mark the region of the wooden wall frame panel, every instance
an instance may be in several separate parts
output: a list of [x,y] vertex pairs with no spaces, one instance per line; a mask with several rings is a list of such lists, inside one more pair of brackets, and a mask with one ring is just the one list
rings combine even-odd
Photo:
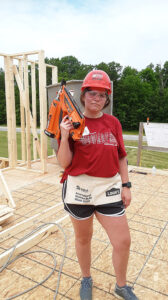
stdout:
[[[20,94],[20,104],[21,126],[21,142],[22,156],[21,158],[23,163],[27,163],[27,169],[31,168],[31,129],[33,134],[33,158],[35,161],[39,157],[41,161],[41,170],[43,173],[47,172],[47,136],[43,133],[47,123],[47,106],[46,83],[46,67],[52,68],[52,83],[54,84],[58,82],[58,70],[56,66],[45,64],[44,50],[37,51],[32,51],[20,53],[8,54],[0,53],[0,56],[4,56],[5,74],[6,99],[7,115],[8,137],[8,146],[9,168],[15,168],[18,162],[17,155],[16,123],[15,105],[14,84],[14,74],[18,85]],[[39,74],[39,84],[40,118],[40,143],[36,128],[37,119],[36,104],[36,82],[35,65],[38,64]],[[28,63],[31,63],[31,75],[32,83],[31,81],[32,95],[32,115],[30,109],[29,91],[28,68]],[[28,59],[28,55],[37,55],[38,59],[34,61]],[[18,67],[12,64],[14,60],[18,60]]]

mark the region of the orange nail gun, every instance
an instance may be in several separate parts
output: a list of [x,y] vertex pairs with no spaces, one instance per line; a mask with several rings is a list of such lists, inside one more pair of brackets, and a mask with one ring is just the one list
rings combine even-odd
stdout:
[[82,136],[85,126],[85,119],[77,104],[70,93],[65,87],[66,83],[64,79],[61,83],[61,88],[57,95],[57,96],[52,102],[49,111],[48,116],[48,120],[46,129],[44,131],[47,136],[52,138],[59,139],[61,138],[60,123],[66,114],[71,121],[74,128],[70,130],[70,134],[74,141],[75,140],[79,140]]

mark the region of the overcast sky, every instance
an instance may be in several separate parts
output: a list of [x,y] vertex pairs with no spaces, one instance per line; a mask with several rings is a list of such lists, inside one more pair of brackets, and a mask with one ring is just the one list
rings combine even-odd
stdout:
[[[59,58],[70,55],[75,56],[81,63],[94,65],[103,62],[108,63],[112,61],[118,62],[124,67],[129,65],[139,70],[143,69],[150,63],[163,65],[168,58],[168,0],[82,0],[8,0],[0,0],[0,52],[9,54],[42,49],[45,51],[45,56]],[[2,58],[0,58],[0,63],[2,63]]]

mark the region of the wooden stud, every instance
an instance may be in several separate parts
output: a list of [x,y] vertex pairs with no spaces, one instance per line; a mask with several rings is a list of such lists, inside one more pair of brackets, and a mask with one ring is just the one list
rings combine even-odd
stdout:
[[[31,63],[31,82],[32,98],[32,111],[33,123],[34,127],[33,125],[35,131],[37,131],[36,124],[37,124],[37,120],[36,105],[36,85],[35,68],[35,63]],[[35,161],[37,159],[37,155],[36,142],[35,138],[33,138],[33,157]]]
[[8,199],[10,205],[14,208],[16,207],[16,205],[12,196],[6,182],[1,170],[0,171],[0,186],[2,190],[2,191],[7,199]]
[[54,84],[58,83],[58,69],[56,66],[52,68],[52,84]]
[[9,166],[11,167],[15,167],[17,163],[17,152],[16,133],[16,121],[15,106],[14,87],[14,77],[13,72],[12,59],[8,56],[4,57],[5,63],[5,81],[6,101],[7,116],[8,136],[8,146]]
[[29,88],[28,71],[27,56],[25,55],[23,56],[24,70],[24,85],[26,101],[26,140],[27,158],[27,168],[31,168],[31,138],[30,121],[30,112],[29,95]]
[[9,57],[7,56],[5,57],[4,57],[5,75],[5,85],[6,103],[6,107],[7,119],[8,137],[8,150],[9,166],[12,167],[12,126],[11,111],[11,107],[10,105],[11,101],[10,84],[9,67]]
[[[26,146],[25,129],[25,110],[23,102],[23,94],[19,88],[20,96],[20,109],[21,125],[21,149],[22,161],[25,162],[26,160]],[[23,68],[22,61],[20,58],[19,63],[19,75],[23,86]]]
[[41,138],[41,153],[42,169],[43,173],[47,172],[47,138],[45,134],[44,133],[45,127],[46,129],[47,119],[47,108],[46,89],[46,67],[44,61],[44,51],[40,51],[39,54],[39,87],[40,105],[40,120]]

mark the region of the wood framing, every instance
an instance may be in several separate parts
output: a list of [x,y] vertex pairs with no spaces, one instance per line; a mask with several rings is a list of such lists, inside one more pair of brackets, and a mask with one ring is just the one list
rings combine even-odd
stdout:
[[1,170],[0,171],[0,188],[8,201],[10,207],[11,206],[13,208],[17,207],[16,206],[14,200],[8,187],[4,177]]
[[40,51],[39,54],[39,89],[40,107],[40,119],[41,137],[41,153],[42,169],[44,174],[47,170],[47,166],[46,162],[47,158],[47,137],[44,133],[45,128],[47,123],[47,109],[46,90],[46,68],[44,62],[44,51]]
[[[14,84],[14,77],[19,88],[20,98],[20,109],[21,131],[21,154],[22,163],[26,163],[27,169],[31,169],[31,132],[33,136],[33,160],[41,159],[41,170],[43,173],[47,172],[47,138],[44,132],[47,121],[47,106],[46,83],[46,68],[48,67],[52,68],[52,84],[58,82],[58,72],[57,67],[45,63],[45,56],[43,50],[37,50],[28,52],[9,54],[0,53],[0,56],[4,56],[5,76],[6,102],[8,134],[8,149],[9,167],[14,168],[18,165],[17,152],[16,123],[15,101]],[[37,65],[39,77],[39,86],[40,120],[40,140],[37,131],[36,91],[36,65]],[[30,110],[29,79],[28,75],[30,71],[31,83],[31,87],[32,111]],[[35,55],[36,59],[34,61],[29,59],[29,55]],[[18,65],[14,65],[14,61],[18,61]],[[31,65],[31,71],[29,68]]]
[[[21,96],[21,100],[22,104],[26,111],[27,108],[26,97],[26,91],[20,77],[16,66],[13,67],[13,68],[15,76],[19,89]],[[36,146],[37,151],[39,155],[40,158],[41,154],[40,149],[40,144],[37,132],[37,127],[36,129],[35,123],[29,108],[27,111],[28,118],[28,122],[29,120],[30,122],[29,124],[32,130],[33,136]],[[29,130],[27,128],[27,133],[29,136],[30,132],[30,127]],[[24,134],[24,139],[23,144],[25,141],[25,136]],[[30,121],[29,119],[30,118]],[[29,142],[29,139],[28,140]]]
[[141,161],[142,149],[152,151],[164,152],[168,152],[168,148],[162,147],[145,146],[143,146],[143,138],[144,124],[146,123],[140,122],[139,127],[139,135],[138,144],[137,161],[137,166],[141,166]]
[[[19,87],[18,81],[17,83],[19,88],[20,98],[20,110],[21,128],[21,157],[23,162],[25,163],[26,161],[26,145],[25,128],[25,119],[24,102],[23,91],[23,87],[21,90],[21,86]],[[19,72],[20,82],[24,83],[23,82],[23,64],[22,60],[19,60]],[[15,77],[17,80],[17,74],[15,74],[15,67],[14,70]]]
[[[26,252],[26,251],[34,246],[44,239],[48,237],[49,235],[57,230],[57,226],[56,226],[53,224],[49,225],[48,225],[32,235],[23,241],[19,244],[17,246],[13,254],[12,253],[13,250],[13,248],[11,248],[0,255],[0,267],[2,267],[8,259],[10,256],[10,259],[12,259],[21,253]],[[66,215],[60,219],[52,222],[52,223],[56,223],[58,224],[68,217],[69,216],[68,214]],[[11,257],[11,253],[12,255]]]
[[[35,62],[32,62],[31,65],[31,82],[32,98],[32,112],[33,122],[33,126],[36,133],[37,131],[37,126],[36,128],[37,123],[37,119],[36,104],[36,85],[35,68]],[[33,138],[33,159],[35,160],[37,159],[37,155],[36,140],[37,139]]]
[[12,167],[16,167],[17,161],[17,153],[16,134],[16,123],[15,106],[14,87],[14,77],[12,69],[12,58],[8,56],[4,58],[5,72],[5,82],[6,102],[7,119],[8,133],[8,148],[9,166]]
[[58,207],[61,206],[62,206],[62,202],[60,202],[53,206],[46,209],[40,213],[38,213],[29,218],[25,220],[20,222],[17,224],[13,226],[8,228],[1,233],[0,234],[0,243],[4,241],[25,230],[31,226],[34,225],[47,217],[48,217],[58,212]]

